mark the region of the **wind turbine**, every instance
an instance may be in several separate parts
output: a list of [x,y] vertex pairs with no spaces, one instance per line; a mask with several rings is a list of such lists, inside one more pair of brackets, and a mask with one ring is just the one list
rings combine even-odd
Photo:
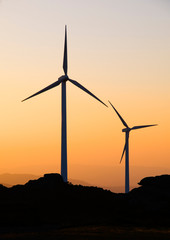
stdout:
[[67,26],[65,26],[65,35],[64,52],[63,65],[64,75],[58,78],[59,79],[55,82],[39,91],[23,100],[22,101],[22,102],[31,98],[42,93],[55,87],[61,84],[61,102],[62,108],[61,106],[62,112],[61,110],[62,115],[61,128],[61,175],[63,178],[64,182],[67,182],[67,131],[66,112],[66,82],[69,81],[76,86],[90,95],[96,99],[107,107],[108,106],[104,103],[97,97],[78,82],[69,78],[67,74],[68,68],[67,48]]
[[109,100],[110,105],[113,107],[113,108],[117,114],[123,124],[126,128],[122,129],[122,132],[125,132],[125,143],[123,151],[120,162],[120,164],[123,158],[125,152],[125,193],[128,193],[129,191],[129,134],[131,130],[135,130],[137,129],[149,127],[154,126],[158,125],[157,124],[151,125],[147,125],[135,126],[131,128],[130,128],[118,112]]

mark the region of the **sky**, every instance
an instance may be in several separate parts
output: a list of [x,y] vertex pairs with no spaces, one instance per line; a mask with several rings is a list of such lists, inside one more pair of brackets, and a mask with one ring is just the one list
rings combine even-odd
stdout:
[[[61,0],[0,0],[0,104],[1,108],[0,141],[0,156],[1,162],[0,173],[20,173],[43,174],[49,172],[60,172],[61,146],[61,87],[59,86],[43,94],[22,103],[21,100],[42,89],[57,80],[63,73],[64,26],[67,25],[68,31],[68,73],[69,77],[78,81],[107,104],[109,99],[130,126],[149,124],[157,124],[159,126],[130,132],[130,185],[135,187],[142,177],[158,174],[166,174],[170,173],[170,78],[169,58],[170,54],[170,2],[166,0],[92,0]],[[123,126],[118,117],[111,107],[108,108],[68,82],[67,87],[67,123],[68,145],[68,179],[79,179],[98,186],[119,186],[124,185],[124,159],[120,165],[120,158],[123,150],[125,137],[121,130]]]

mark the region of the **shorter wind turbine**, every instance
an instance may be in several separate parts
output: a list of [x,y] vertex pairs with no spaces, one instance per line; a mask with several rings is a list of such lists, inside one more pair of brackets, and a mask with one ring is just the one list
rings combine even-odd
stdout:
[[109,100],[110,105],[113,107],[113,108],[117,114],[123,124],[126,128],[122,129],[122,132],[125,132],[125,143],[123,151],[120,162],[120,164],[122,160],[125,153],[125,193],[128,193],[129,191],[129,134],[131,130],[135,130],[137,129],[149,127],[154,126],[158,125],[157,124],[151,125],[147,125],[135,126],[131,128],[130,128],[118,112]]

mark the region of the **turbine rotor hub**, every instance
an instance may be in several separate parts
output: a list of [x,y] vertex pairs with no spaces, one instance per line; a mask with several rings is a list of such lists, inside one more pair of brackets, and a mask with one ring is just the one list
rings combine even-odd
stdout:
[[62,82],[67,81],[69,79],[67,75],[63,75],[57,79],[60,80]]

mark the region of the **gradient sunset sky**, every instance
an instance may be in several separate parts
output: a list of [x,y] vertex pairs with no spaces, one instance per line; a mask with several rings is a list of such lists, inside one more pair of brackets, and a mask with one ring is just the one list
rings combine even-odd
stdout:
[[[63,74],[64,25],[67,24],[68,30],[68,75],[82,84],[107,104],[109,99],[131,127],[135,125],[160,124],[156,127],[148,128],[131,132],[130,140],[130,184],[135,186],[142,177],[158,174],[170,173],[170,33],[170,2],[166,0],[85,0],[0,0],[0,100],[1,104],[0,145],[0,173],[26,173],[41,174],[49,172],[60,172],[61,136],[61,86],[55,88],[21,104],[21,100],[54,82]],[[124,161],[119,164],[124,145],[124,133],[120,132],[124,127],[111,107],[107,108],[85,93],[68,82],[67,87],[67,116],[68,150],[68,174],[70,179],[79,179],[95,185],[108,185],[118,186],[124,184]]]

